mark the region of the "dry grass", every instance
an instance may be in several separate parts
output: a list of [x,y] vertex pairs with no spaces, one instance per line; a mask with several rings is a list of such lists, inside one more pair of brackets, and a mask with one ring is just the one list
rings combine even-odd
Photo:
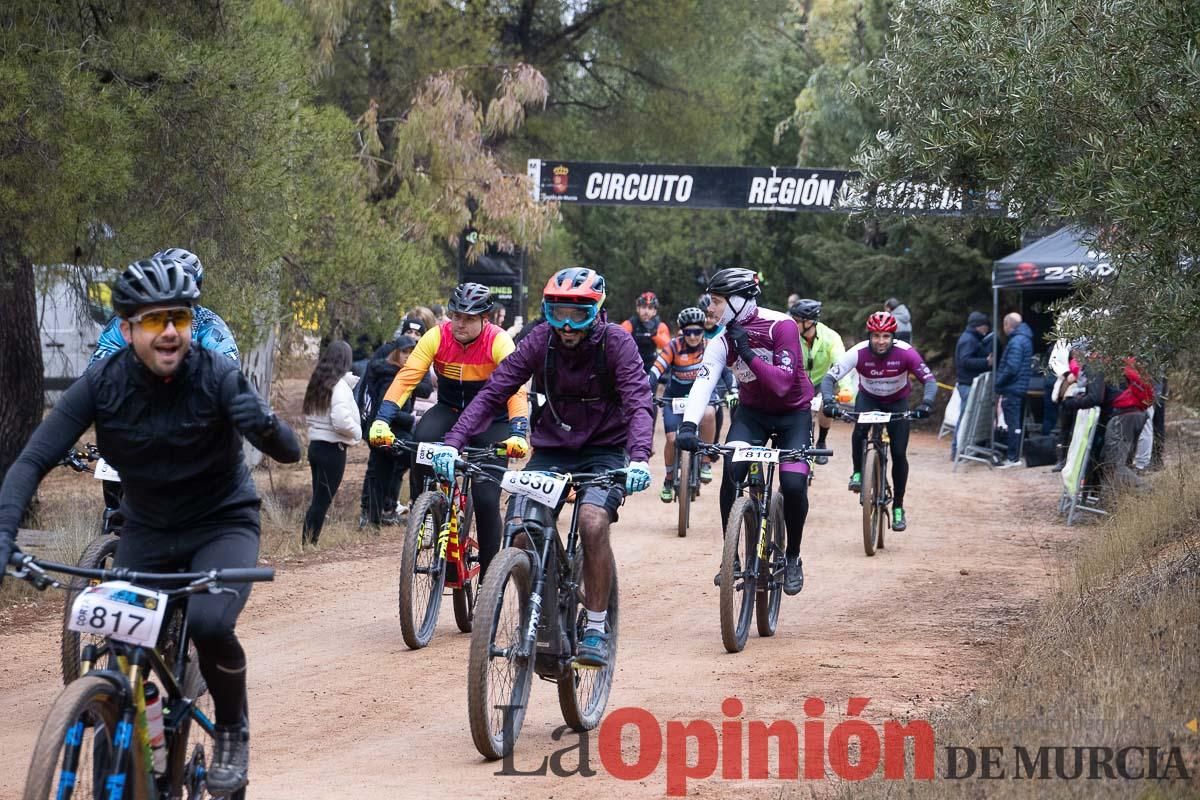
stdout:
[[[271,464],[268,468],[255,469],[253,475],[262,499],[260,559],[276,567],[305,554],[307,562],[315,554],[336,556],[339,552],[365,542],[377,541],[381,534],[372,528],[358,528],[360,496],[367,454],[365,445],[349,449],[345,477],[328,515],[322,532],[319,549],[301,547],[301,532],[304,515],[311,499],[311,479],[307,462],[294,465]],[[73,564],[96,534],[103,505],[99,483],[87,476],[60,470],[51,471],[40,488],[37,517],[31,527],[57,533],[52,545],[30,551],[50,560]],[[61,593],[54,591],[40,593],[22,581],[6,580],[0,588],[0,629],[17,622],[30,621],[60,607]],[[384,528],[383,537],[398,537],[400,528]],[[408,494],[406,486],[401,490],[401,499],[406,501]]]
[[[933,720],[937,741],[937,779],[930,782],[874,782],[839,786],[840,797],[1125,797],[1200,797],[1200,736],[1183,727],[1200,712],[1200,690],[1196,681],[1200,665],[1200,477],[1179,465],[1158,475],[1151,495],[1125,498],[1112,516],[1090,530],[1094,538],[1083,546],[1059,590],[1029,622],[1007,661],[997,665],[995,683]],[[1017,744],[1035,751],[1039,746],[1100,747],[1157,746],[1165,750],[1180,746],[1190,781],[1064,780],[1052,777],[1046,780],[1012,780]],[[1006,780],[945,780],[946,746],[979,747],[1005,747]]]

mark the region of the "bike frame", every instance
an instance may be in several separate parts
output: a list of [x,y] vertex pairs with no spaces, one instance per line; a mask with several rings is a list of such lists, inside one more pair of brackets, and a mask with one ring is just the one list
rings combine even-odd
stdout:
[[[581,504],[578,500],[579,491],[590,485],[600,485],[613,479],[609,474],[579,476],[570,486],[578,498],[573,504],[565,545],[562,541],[553,510],[531,501],[525,504],[521,521],[506,521],[502,541],[502,549],[512,546],[517,535],[523,533],[529,538],[529,547],[523,548],[533,563],[529,619],[524,630],[518,656],[527,659],[533,657],[534,671],[543,679],[556,681],[569,672],[574,654],[574,620],[563,620],[579,590],[577,566],[581,564],[582,548],[578,527]],[[555,626],[543,625],[544,607],[551,599],[555,605]]]
[[463,541],[460,537],[460,520],[466,517],[467,506],[471,484],[471,477],[469,473],[462,473],[461,482],[457,479],[449,482],[439,481],[438,490],[447,501],[447,520],[438,534],[438,558],[455,565],[455,575],[452,579],[448,574],[445,581],[445,588],[460,589],[469,584],[480,572],[480,564],[469,565],[467,556],[474,538],[469,536]]

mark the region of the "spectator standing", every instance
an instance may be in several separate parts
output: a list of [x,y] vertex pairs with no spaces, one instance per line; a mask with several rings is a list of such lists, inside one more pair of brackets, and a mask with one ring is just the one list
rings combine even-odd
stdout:
[[912,322],[911,313],[906,305],[902,304],[898,299],[893,297],[888,299],[885,304],[886,309],[895,317],[897,324],[897,329],[895,333],[895,338],[899,339],[911,344],[912,342]]
[[[366,525],[395,525],[400,521],[397,512],[400,487],[404,475],[410,465],[410,457],[407,453],[395,454],[385,448],[371,448],[361,494],[360,528]],[[366,438],[370,426],[389,386],[415,347],[418,340],[403,334],[394,341],[384,345],[376,351],[368,365],[365,377],[357,386],[356,399],[360,413],[362,436]],[[416,388],[392,423],[393,433],[397,439],[412,440],[412,430],[415,424],[414,405],[417,397],[427,398],[434,390],[428,373]]]
[[983,312],[971,311],[968,316],[965,330],[961,334],[956,344],[955,361],[957,391],[963,403],[965,403],[972,383],[979,375],[991,369],[992,354],[984,343],[990,328],[988,317]]
[[995,378],[995,392],[1001,399],[1001,405],[1007,429],[1007,456],[1002,468],[1021,466],[1020,453],[1023,429],[1024,400],[1032,375],[1033,334],[1031,329],[1015,311],[1005,316],[1003,323],[1004,332],[1008,338]]
[[302,533],[302,542],[315,545],[319,539],[328,510],[343,478],[346,460],[346,448],[361,440],[361,419],[352,392],[357,379],[349,371],[352,361],[352,350],[346,342],[338,340],[330,343],[320,357],[307,386],[303,406],[309,436],[308,457],[313,481],[313,497],[305,516]]

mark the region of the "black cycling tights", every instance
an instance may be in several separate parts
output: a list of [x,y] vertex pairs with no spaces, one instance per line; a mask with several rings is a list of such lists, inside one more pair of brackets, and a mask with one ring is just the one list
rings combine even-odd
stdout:
[[[234,632],[238,616],[250,593],[251,584],[231,584],[234,593],[200,593],[188,597],[188,634],[196,646],[200,669],[212,697],[217,725],[236,725],[244,721],[246,709],[246,656]],[[203,571],[226,568],[246,568],[256,566],[259,549],[259,532],[256,524],[231,520],[230,524],[201,531],[169,532],[124,528],[113,565],[146,572]]]
[[[498,484],[482,480],[474,480],[472,484],[472,496],[474,504],[474,522],[480,549],[481,581],[491,561],[499,550],[501,532],[500,499],[501,490]],[[438,403],[426,411],[414,429],[413,436],[417,442],[441,442],[446,434],[458,420],[459,412],[444,404]],[[509,435],[509,424],[505,419],[492,423],[485,431],[470,440],[469,445],[478,447],[503,442]],[[415,465],[410,474],[410,488],[411,498],[415,499],[423,489],[426,476],[432,477],[432,469],[423,465]],[[504,457],[489,459],[486,463],[504,466],[508,463]]]
[[[741,405],[732,421],[726,442],[747,442],[753,445],[765,445],[770,436],[775,436],[775,446],[785,450],[806,447],[811,443],[811,412],[806,409],[783,415],[765,414]],[[786,553],[790,557],[798,556],[809,505],[807,494],[808,478],[807,472],[784,470],[777,468],[779,487],[784,499],[784,513],[787,535]],[[735,483],[744,478],[749,467],[747,462],[732,463],[730,455],[725,457],[720,493],[722,529],[727,525],[730,511],[736,496]]]
[[[906,487],[909,471],[909,466],[906,454],[910,428],[910,421],[901,419],[887,423],[891,454],[893,498],[892,504],[894,508],[903,508]],[[908,410],[907,399],[889,403],[882,403],[860,391],[855,402],[855,411],[883,411],[893,413],[900,413]],[[855,424],[851,442],[852,451],[853,471],[861,474],[863,466],[863,446],[868,426]]]

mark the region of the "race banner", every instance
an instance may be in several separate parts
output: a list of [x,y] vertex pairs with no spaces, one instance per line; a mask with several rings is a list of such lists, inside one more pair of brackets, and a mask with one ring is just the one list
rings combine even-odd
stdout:
[[997,197],[991,196],[982,201],[967,197],[961,191],[918,182],[904,182],[884,187],[866,187],[856,171],[793,167],[748,167],[650,164],[627,164],[530,159],[527,166],[535,200],[574,204],[781,211],[791,212],[848,213],[871,207],[889,212],[947,216],[1002,213]]

